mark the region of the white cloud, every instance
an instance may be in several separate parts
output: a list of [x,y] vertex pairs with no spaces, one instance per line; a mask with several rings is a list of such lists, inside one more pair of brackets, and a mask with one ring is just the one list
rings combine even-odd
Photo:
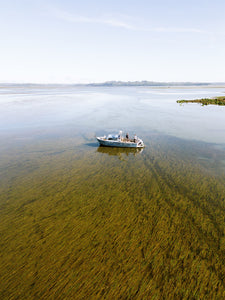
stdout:
[[157,27],[159,28],[149,29],[147,30],[150,31],[160,32],[177,33],[207,33],[209,32],[200,29],[194,28],[186,28],[176,27],[178,28],[174,27]]
[[[180,27],[150,27],[146,26],[144,27],[132,24],[131,22],[134,21],[131,17],[127,16],[120,16],[114,17],[110,15],[111,16],[104,16],[94,17],[84,16],[73,14],[69,12],[61,10],[54,8],[55,9],[51,9],[51,14],[53,14],[56,18],[67,22],[74,23],[84,23],[97,24],[101,24],[124,29],[136,31],[166,33],[189,33],[202,34],[206,34],[210,33],[206,31],[198,28]],[[126,20],[130,20],[129,22]]]
[[54,16],[58,18],[67,22],[76,23],[86,23],[103,24],[108,25],[114,27],[118,27],[127,29],[131,30],[135,30],[136,28],[130,24],[127,23],[127,22],[119,20],[119,19],[111,17],[103,17],[95,18],[83,16],[79,16],[74,14],[68,13],[70,12],[55,10],[54,8]]

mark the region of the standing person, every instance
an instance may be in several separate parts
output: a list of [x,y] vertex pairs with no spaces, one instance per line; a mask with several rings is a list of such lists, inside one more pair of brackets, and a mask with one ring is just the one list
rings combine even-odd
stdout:
[[137,142],[137,137],[135,133],[134,136],[134,142]]
[[122,140],[122,131],[119,131],[118,139],[121,140]]
[[126,133],[126,134],[126,138],[128,141],[129,137],[128,133]]

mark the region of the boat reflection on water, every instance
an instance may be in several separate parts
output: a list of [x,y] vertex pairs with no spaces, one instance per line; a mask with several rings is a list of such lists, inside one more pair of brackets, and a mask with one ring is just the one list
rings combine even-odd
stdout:
[[112,156],[116,156],[121,157],[125,155],[128,156],[133,154],[135,157],[138,154],[142,153],[144,148],[127,148],[109,147],[100,146],[97,148],[97,152],[102,153],[108,154],[108,155]]

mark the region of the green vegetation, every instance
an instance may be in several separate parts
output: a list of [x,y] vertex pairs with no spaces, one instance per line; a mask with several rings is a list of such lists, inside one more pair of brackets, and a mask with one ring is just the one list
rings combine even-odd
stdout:
[[177,103],[199,103],[203,105],[225,105],[225,98],[224,96],[220,96],[220,97],[211,98],[207,98],[192,100],[178,100]]
[[82,144],[76,145],[74,139],[40,142],[15,145],[1,150],[0,163],[0,254],[0,299],[205,299],[225,299],[225,178],[223,166],[224,151],[212,148],[208,145],[180,141],[175,139],[152,137],[150,145],[144,137],[147,146],[142,153],[137,153],[112,149],[97,150],[97,148]]

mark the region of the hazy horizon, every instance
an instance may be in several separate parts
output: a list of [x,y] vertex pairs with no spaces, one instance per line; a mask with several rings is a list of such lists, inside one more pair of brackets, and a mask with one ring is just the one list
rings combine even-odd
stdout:
[[6,82],[0,81],[0,85],[96,85],[103,85],[109,83],[141,83],[146,82],[154,84],[155,83],[157,87],[161,87],[156,84],[177,84],[181,86],[183,84],[190,84],[197,85],[199,84],[204,85],[204,84],[208,85],[212,85],[225,84],[225,80],[224,82],[206,81],[162,81],[146,80],[142,79],[144,80],[121,81],[123,80],[110,80],[98,82],[81,82],[83,83],[75,82],[68,83],[56,82],[36,82],[10,81]]

